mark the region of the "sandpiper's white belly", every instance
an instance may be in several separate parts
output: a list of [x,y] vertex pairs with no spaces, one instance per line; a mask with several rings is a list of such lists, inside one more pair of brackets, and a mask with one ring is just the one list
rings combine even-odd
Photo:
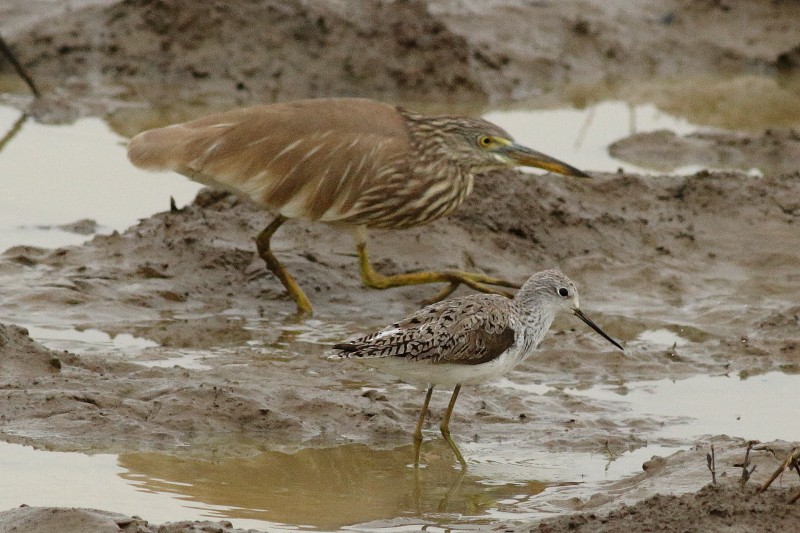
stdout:
[[363,362],[396,376],[409,383],[425,385],[430,384],[447,387],[453,387],[458,384],[473,384],[491,380],[501,377],[515,366],[531,351],[531,347],[523,342],[522,345],[515,343],[499,357],[488,362],[474,365],[455,363],[433,363],[426,361],[407,360],[400,357],[366,358]]

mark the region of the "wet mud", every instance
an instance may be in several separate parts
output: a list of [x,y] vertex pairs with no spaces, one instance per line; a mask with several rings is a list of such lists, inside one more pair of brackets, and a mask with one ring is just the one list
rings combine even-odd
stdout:
[[[403,317],[438,289],[432,286],[375,291],[362,287],[352,236],[336,228],[291,220],[275,236],[272,247],[315,304],[314,319],[298,319],[292,302],[255,252],[254,238],[271,216],[236,196],[204,189],[191,204],[150,216],[123,232],[96,235],[83,245],[51,249],[17,246],[0,253],[0,434],[4,440],[50,450],[120,454],[122,464],[157,479],[186,484],[185,469],[208,469],[216,483],[194,488],[214,494],[217,503],[235,505],[213,489],[231,482],[226,473],[246,465],[279,476],[271,461],[287,461],[310,476],[323,464],[367,472],[372,464],[391,465],[399,481],[374,485],[365,477],[341,488],[394,503],[407,497],[411,434],[423,394],[357,362],[326,360],[329,345]],[[388,273],[434,268],[475,270],[521,282],[532,272],[558,266],[578,283],[584,311],[626,346],[621,354],[571,317],[559,317],[537,353],[508,376],[511,384],[547,386],[542,394],[526,394],[513,386],[487,384],[463,389],[450,426],[455,436],[483,453],[619,454],[653,445],[687,445],[660,433],[664,419],[572,391],[649,380],[728,375],[744,379],[769,372],[800,373],[800,176],[797,131],[785,127],[756,132],[639,133],[609,148],[620,160],[664,169],[661,175],[592,172],[590,181],[503,171],[480,177],[470,198],[450,217],[415,230],[372,233],[368,245],[377,270]],[[616,13],[613,3],[504,2],[494,8],[444,1],[367,3],[355,13],[349,3],[304,2],[216,3],[130,0],[121,2],[88,2],[45,21],[23,2],[7,7],[15,52],[50,96],[35,104],[45,119],[111,112],[170,99],[214,105],[337,94],[481,104],[538,95],[570,82],[572,97],[584,102],[574,84],[590,87],[655,75],[692,74],[787,73],[796,67],[798,12],[791,2],[679,2],[644,4]],[[786,503],[798,488],[789,476],[760,495],[754,493],[793,446],[778,440],[752,452],[757,469],[742,488],[737,482],[746,441],[713,434],[686,450],[645,461],[642,472],[592,488],[548,484],[547,512],[566,515],[543,521],[485,516],[481,525],[518,531],[611,531],[645,525],[656,530],[780,531],[796,524],[800,505]],[[95,510],[24,507],[0,513],[0,531],[240,531],[226,522],[150,524],[144,519]],[[38,327],[138,340],[137,349],[102,352],[51,349],[31,338]],[[423,483],[451,474],[447,450],[434,435],[448,395],[436,392],[425,428]],[[365,530],[412,523],[361,515],[341,522],[303,521],[331,530],[361,521]],[[716,445],[719,485],[708,487],[707,444]],[[462,515],[482,508],[477,496],[452,503]],[[668,173],[686,164],[728,169],[680,175]],[[647,334],[663,331],[687,342],[658,343]],[[96,223],[82,219],[68,230],[95,234]],[[268,19],[273,32],[261,32],[245,20]],[[532,496],[546,489],[531,480],[524,490]],[[493,503],[518,495],[497,488]],[[710,46],[704,31],[713,21],[716,37]],[[467,473],[464,491],[482,484]],[[25,108],[30,101],[14,95],[6,100]]]
[[[3,13],[15,52],[37,82],[63,106],[78,108],[78,112],[98,112],[97,95],[104,96],[108,106],[126,96],[159,105],[165,101],[215,101],[222,105],[336,95],[354,95],[420,102],[501,102],[551,94],[557,101],[564,85],[586,86],[571,95],[579,106],[590,93],[625,81],[688,76],[796,73],[800,14],[793,2],[701,1],[676,0],[635,4],[586,0],[569,4],[519,1],[472,3],[447,0],[396,2],[367,2],[285,1],[200,3],[183,0],[86,0],[79,2],[55,2],[45,14],[26,2],[9,2]],[[42,117],[52,114],[40,107]]]
[[[252,239],[265,221],[265,213],[230,195],[203,190],[195,202],[178,212],[159,213],[121,234],[99,235],[83,246],[49,250],[18,247],[4,252],[0,266],[3,307],[15,323],[60,323],[153,340],[161,346],[133,357],[55,353],[31,341],[24,330],[10,325],[3,327],[3,387],[0,405],[4,438],[12,442],[87,452],[169,451],[203,457],[224,447],[227,456],[357,443],[386,449],[407,444],[422,397],[420,391],[399,386],[393,378],[352,362],[333,362],[324,358],[326,348],[336,341],[391,321],[417,308],[433,287],[372,291],[360,286],[350,237],[331,227],[295,223],[276,236],[275,248],[317,307],[313,336],[293,314],[293,304],[254,252]],[[373,252],[382,271],[402,271],[426,267],[469,268],[521,280],[530,271],[558,265],[580,283],[585,310],[627,346],[624,354],[614,351],[580,323],[559,318],[538,353],[510,375],[512,381],[585,386],[665,377],[680,378],[702,373],[751,375],[777,370],[796,372],[800,340],[797,274],[798,248],[775,249],[773,239],[793,240],[799,212],[784,203],[800,194],[797,174],[758,178],[735,172],[673,176],[597,175],[585,182],[508,172],[481,178],[476,192],[456,215],[420,229],[372,236]],[[562,392],[535,396],[506,388],[482,385],[465,389],[451,425],[459,436],[480,435],[480,442],[502,442],[516,432],[515,445],[547,451],[631,450],[655,442],[660,420],[641,414],[632,418],[607,403]],[[204,369],[148,365],[178,349],[212,350]],[[679,347],[655,346],[641,338],[644,331],[665,328],[693,342]],[[435,429],[446,399],[436,395],[429,423]],[[702,461],[690,467],[701,472],[705,484]]]
[[796,504],[788,503],[794,494],[791,489],[780,489],[760,494],[753,485],[745,488],[733,483],[721,486],[708,485],[696,493],[680,495],[657,495],[630,506],[624,506],[619,510],[606,513],[585,513],[567,516],[541,523],[533,528],[522,528],[517,531],[534,531],[542,533],[575,532],[615,532],[623,530],[650,531],[715,531],[746,532],[752,531],[779,532],[792,527],[790,523],[800,518],[800,510]]
[[736,168],[746,171],[760,171],[771,175],[797,171],[797,163],[800,159],[800,130],[792,129],[768,129],[757,134],[741,132],[703,132],[680,136],[665,130],[635,134],[620,140],[609,146],[609,153],[618,159],[648,168],[657,168],[663,171],[672,171],[683,166],[697,165],[712,168]]

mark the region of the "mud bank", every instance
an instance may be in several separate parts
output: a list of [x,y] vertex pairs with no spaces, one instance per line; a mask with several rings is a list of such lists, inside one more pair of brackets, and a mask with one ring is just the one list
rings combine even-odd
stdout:
[[158,525],[149,523],[145,519],[93,509],[20,507],[16,509],[0,512],[0,531],[41,531],[71,533],[119,532],[128,533],[245,533],[246,530],[234,528],[230,522],[177,522]]
[[695,531],[720,531],[745,533],[750,531],[777,532],[791,530],[800,516],[800,507],[789,502],[795,491],[785,489],[759,494],[753,485],[744,489],[734,484],[716,486],[708,485],[698,492],[679,496],[669,495],[657,495],[631,506],[624,506],[620,509],[606,514],[591,513],[566,516],[518,530],[548,533],[592,531],[596,533],[615,532],[625,530],[670,532]]
[[[253,238],[268,220],[265,213],[230,195],[203,190],[194,203],[178,211],[156,214],[121,234],[99,235],[84,245],[50,250],[16,246],[0,257],[0,301],[4,310],[0,396],[0,430],[4,440],[51,449],[90,452],[159,451],[199,457],[250,455],[266,450],[295,450],[363,442],[375,450],[407,445],[422,394],[356,362],[331,362],[323,357],[329,344],[404,316],[435,291],[432,286],[370,292],[359,283],[351,236],[326,226],[291,223],[277,233],[273,247],[309,294],[318,311],[313,322],[297,321],[291,301],[254,252]],[[580,284],[584,310],[627,347],[622,355],[570,317],[559,318],[537,354],[508,376],[512,381],[547,384],[555,389],[537,396],[489,384],[464,390],[452,421],[453,431],[478,443],[564,453],[633,450],[652,443],[675,443],[656,435],[663,422],[657,417],[624,411],[614,404],[565,392],[562,388],[704,374],[746,376],[774,370],[796,372],[800,342],[797,271],[800,247],[778,245],[794,241],[800,209],[790,199],[800,197],[798,174],[755,177],[739,172],[703,172],[690,176],[597,175],[582,181],[507,172],[484,176],[457,215],[416,230],[374,234],[370,242],[377,269],[390,272],[429,268],[467,268],[522,281],[529,272],[558,265]],[[158,346],[133,354],[79,354],[50,351],[32,340],[15,324],[99,331],[155,341]],[[697,490],[706,480],[687,485],[674,478],[651,484],[634,483],[623,493],[640,499],[661,491]],[[645,332],[664,328],[689,342],[667,347],[647,341]],[[201,370],[169,361],[181,350],[204,351]],[[427,427],[436,428],[446,399],[436,394]],[[688,469],[705,477],[701,456]],[[625,500],[621,494],[608,493],[608,506]]]
[[797,171],[800,158],[800,131],[793,129],[770,129],[757,134],[738,132],[705,132],[679,136],[672,132],[664,130],[633,135],[620,140],[609,146],[611,155],[624,161],[651,168],[659,168],[666,172],[671,171],[683,166],[698,165],[713,168],[736,168],[746,171],[758,169],[770,174],[777,174]]
[[[322,357],[327,345],[402,317],[435,291],[430,286],[371,292],[360,285],[350,237],[328,226],[293,223],[276,235],[274,247],[317,306],[317,338],[303,341],[304,324],[293,317],[294,306],[254,252],[252,239],[265,222],[265,213],[229,195],[206,191],[182,211],[157,214],[122,234],[101,235],[82,246],[48,250],[19,247],[5,251],[0,262],[0,297],[8,322],[29,325],[59,325],[155,340],[164,350],[217,349],[210,370],[144,367],[159,351],[135,359],[49,354],[10,326],[4,354],[9,368],[4,387],[4,435],[9,439],[81,450],[118,450],[132,446],[144,449],[201,444],[214,435],[236,433],[269,446],[332,445],[345,433],[362,442],[395,442],[412,424],[418,396],[414,391],[393,392],[392,402],[378,401],[352,384],[391,387],[393,379],[353,364],[333,364]],[[557,265],[580,283],[583,307],[613,335],[626,343],[626,354],[615,353],[599,338],[567,317],[559,318],[539,353],[516,372],[530,382],[589,384],[693,375],[698,373],[751,375],[772,370],[797,371],[799,342],[797,265],[800,248],[775,244],[794,240],[800,209],[788,199],[800,197],[800,181],[796,174],[756,179],[741,173],[702,173],[688,177],[605,175],[582,181],[526,176],[511,172],[484,177],[459,214],[417,230],[375,234],[370,244],[379,269],[390,272],[429,268],[468,268],[521,281],[531,272]],[[513,391],[490,387],[461,404],[465,412],[481,412],[481,402],[497,409],[498,435],[530,411],[559,412],[558,399],[546,408],[520,405]],[[688,345],[657,348],[641,338],[643,331],[665,328],[690,341]],[[286,358],[264,358],[263,351],[285,350]],[[308,376],[309,387],[296,387],[298,375]],[[486,431],[485,420],[467,420]],[[582,440],[573,432],[572,445],[580,448]],[[587,429],[586,439],[596,439],[595,429]]]
[[10,40],[24,65],[44,89],[75,97],[101,93],[113,99],[125,96],[149,101],[209,99],[225,104],[337,95],[373,96],[388,100],[477,102],[518,100],[549,93],[567,84],[603,86],[623,81],[675,76],[789,73],[798,70],[797,54],[800,13],[792,2],[694,2],[679,0],[635,4],[589,0],[571,3],[518,1],[471,3],[442,0],[399,2],[376,1],[362,2],[286,1],[201,3],[178,0],[126,0],[119,2],[80,2],[73,10],[50,7],[52,18],[35,17],[26,3],[10,3],[3,14],[13,32]]
[[[793,363],[796,355],[797,247],[786,245],[795,240],[800,182],[796,173],[759,178],[736,172],[703,172],[690,176],[595,175],[594,180],[573,180],[508,172],[481,177],[472,196],[454,216],[419,229],[399,232],[374,232],[369,244],[377,268],[386,273],[427,268],[475,269],[521,282],[532,272],[557,265],[579,282],[585,304],[612,333],[631,344],[629,357],[641,364],[664,364],[636,351],[636,338],[643,330],[656,326],[676,330],[706,348],[668,359],[670,368],[698,365],[706,371],[753,371]],[[288,321],[294,309],[278,281],[271,277],[255,253],[252,239],[269,220],[268,214],[232,196],[205,191],[181,212],[157,214],[122,234],[99,235],[83,246],[51,250],[18,247],[4,252],[0,270],[6,321],[30,325],[29,317],[145,337],[166,345],[203,348],[254,335],[233,317]],[[421,287],[374,291],[361,286],[351,235],[326,226],[291,222],[275,236],[275,248],[315,303],[318,319],[362,324],[354,330],[377,326],[415,309],[435,288]],[[567,320],[556,323],[557,329],[576,329],[577,335],[554,334],[545,346],[556,351],[546,367],[572,372],[572,358],[563,354],[577,347],[595,351],[601,344]],[[187,320],[163,324],[165,318],[222,312],[233,316],[223,324],[206,330],[216,319],[203,319],[198,329]],[[613,359],[602,364],[615,372]],[[725,352],[724,361],[711,354]]]

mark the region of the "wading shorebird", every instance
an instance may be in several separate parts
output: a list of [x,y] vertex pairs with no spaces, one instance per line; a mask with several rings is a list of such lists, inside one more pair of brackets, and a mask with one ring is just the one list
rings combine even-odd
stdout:
[[432,304],[404,319],[369,335],[332,346],[336,352],[329,359],[359,358],[406,381],[429,385],[413,436],[415,451],[414,466],[418,467],[422,437],[422,427],[434,386],[455,387],[439,429],[463,468],[467,467],[466,462],[450,434],[449,423],[461,386],[495,379],[509,371],[533,352],[545,335],[558,311],[569,310],[621,351],[623,347],[580,311],[578,294],[575,284],[559,270],[547,270],[532,275],[512,299],[492,294],[477,294]]
[[373,269],[366,251],[367,228],[403,229],[425,224],[452,212],[472,192],[474,175],[497,169],[520,166],[536,167],[568,176],[589,177],[585,173],[558,160],[515,143],[508,133],[484,119],[447,116],[422,116],[396,106],[365,99],[306,99],[304,100],[238,109],[140,133],[129,142],[128,157],[135,166],[150,170],[173,170],[205,185],[226,189],[248,198],[276,214],[276,218],[256,237],[257,252],[291,295],[301,313],[312,313],[312,305],[301,288],[272,252],[269,244],[274,233],[288,218],[300,218],[350,227],[355,237],[361,276],[365,286],[378,289],[426,283],[449,283],[432,301],[441,300],[463,283],[481,292],[498,292],[490,286],[519,287],[505,280],[458,270],[381,275]]

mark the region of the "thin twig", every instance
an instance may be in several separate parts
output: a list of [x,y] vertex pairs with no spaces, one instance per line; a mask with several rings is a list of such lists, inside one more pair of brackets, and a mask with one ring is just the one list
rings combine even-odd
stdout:
[[788,501],[789,504],[793,504],[800,500],[800,490],[798,490],[797,494],[796,494],[791,498]]
[[715,456],[715,451],[714,446],[715,445],[711,444],[710,449],[711,449],[710,453],[707,453],[707,464],[708,468],[711,473],[712,477],[712,484],[716,486],[716,479]]
[[778,468],[776,469],[770,477],[758,490],[759,493],[764,492],[781,473],[795,460],[794,456],[797,448],[793,447],[788,455]]
[[748,441],[747,446],[745,457],[743,462],[739,465],[734,466],[742,466],[742,474],[740,480],[740,484],[744,485],[750,478],[756,467],[754,464],[752,470],[747,470],[750,465],[749,458],[750,452],[757,441]]
[[0,53],[5,56],[14,68],[17,73],[26,83],[35,97],[40,97],[40,94],[31,77],[27,73],[18,61],[11,50],[0,35]]

